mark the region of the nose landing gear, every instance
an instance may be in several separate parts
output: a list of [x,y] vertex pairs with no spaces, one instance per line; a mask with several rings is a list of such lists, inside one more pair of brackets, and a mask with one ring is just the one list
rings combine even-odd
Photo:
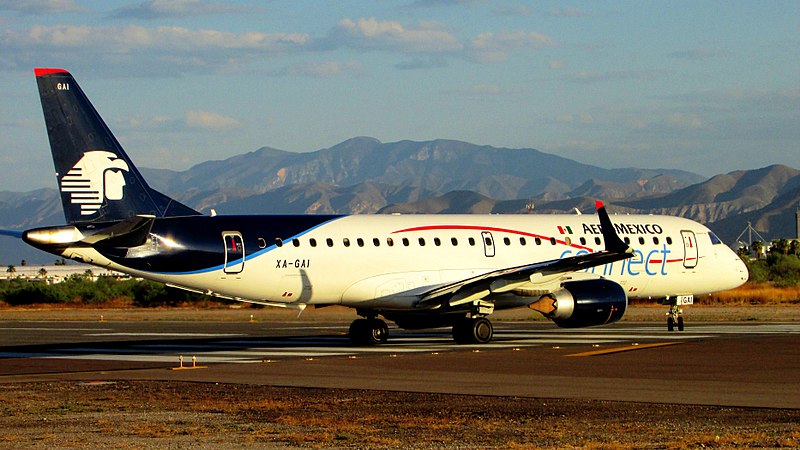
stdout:
[[667,319],[667,330],[671,332],[675,330],[676,326],[678,331],[684,331],[684,320],[682,316],[683,311],[679,306],[693,304],[693,296],[689,295],[684,295],[671,298],[668,297],[661,303],[670,305],[669,312],[666,313]]

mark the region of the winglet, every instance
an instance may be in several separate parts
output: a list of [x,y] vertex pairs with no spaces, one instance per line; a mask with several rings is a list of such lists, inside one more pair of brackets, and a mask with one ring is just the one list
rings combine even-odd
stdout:
[[632,249],[624,242],[619,237],[610,219],[603,202],[598,200],[596,201],[597,211],[600,220],[601,230],[605,243],[606,250],[610,252],[619,253],[631,253]]

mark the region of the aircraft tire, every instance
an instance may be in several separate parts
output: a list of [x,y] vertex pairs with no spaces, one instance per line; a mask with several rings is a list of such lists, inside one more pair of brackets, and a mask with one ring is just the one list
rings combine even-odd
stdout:
[[493,327],[491,321],[484,317],[471,318],[464,319],[455,323],[453,327],[453,337],[457,344],[485,344],[491,342],[493,335]]
[[678,331],[684,331],[684,322],[683,317],[678,317],[677,321],[677,325]]
[[669,332],[670,332],[674,331],[675,325],[675,321],[673,317],[669,317],[667,320],[667,328]]
[[388,326],[383,320],[375,318],[373,319],[365,319],[357,319],[351,323],[349,330],[349,337],[352,343],[356,345],[377,345],[385,343],[388,337]]

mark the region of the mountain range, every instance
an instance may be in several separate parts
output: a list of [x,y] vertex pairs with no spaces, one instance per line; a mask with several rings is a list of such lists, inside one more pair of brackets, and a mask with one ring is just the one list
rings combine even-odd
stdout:
[[[531,149],[513,149],[482,146],[451,140],[381,142],[370,137],[356,137],[329,148],[307,153],[294,153],[266,147],[222,160],[204,162],[184,171],[139,168],[151,186],[205,213],[213,209],[222,214],[287,213],[332,213],[355,214],[384,213],[522,213],[561,213],[575,211],[593,212],[594,199],[604,199],[612,212],[681,215],[706,224],[728,243],[734,242],[749,221],[767,239],[796,236],[794,213],[800,204],[800,171],[781,165],[717,175],[709,179],[681,170],[628,168],[606,169]],[[0,192],[0,229],[19,229],[64,223],[56,189],[42,189],[29,192]],[[51,255],[33,255],[23,243],[1,237],[0,262],[17,261],[25,254],[31,260],[52,260]]]

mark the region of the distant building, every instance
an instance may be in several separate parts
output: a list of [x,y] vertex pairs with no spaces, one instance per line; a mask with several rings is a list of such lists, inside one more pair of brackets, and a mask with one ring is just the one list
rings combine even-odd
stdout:
[[55,284],[65,281],[69,276],[76,275],[85,275],[87,271],[91,271],[92,277],[95,282],[99,276],[128,277],[128,275],[118,272],[104,269],[94,266],[82,264],[70,264],[68,265],[25,265],[13,266],[13,270],[9,270],[9,266],[5,266],[4,278],[9,279],[23,279],[33,281],[43,281],[49,284]]

